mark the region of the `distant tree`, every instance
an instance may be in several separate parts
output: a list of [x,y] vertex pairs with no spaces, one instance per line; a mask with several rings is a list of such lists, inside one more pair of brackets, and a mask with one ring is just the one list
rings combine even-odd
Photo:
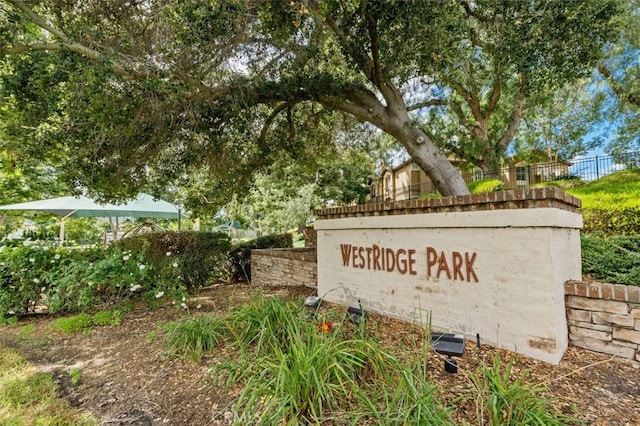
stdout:
[[[515,137],[511,152],[524,159],[534,162],[544,161],[549,162],[572,159],[602,145],[607,136],[608,129],[602,125],[603,119],[602,108],[603,96],[598,92],[598,88],[592,80],[585,79],[580,82],[565,86],[554,91],[541,94],[536,97],[524,115],[521,126]],[[541,157],[538,153],[545,153]]]
[[[200,191],[199,199],[217,203],[248,183],[254,171],[267,169],[283,151],[294,152],[303,145],[319,143],[314,133],[336,111],[370,124],[398,140],[444,195],[468,194],[468,187],[433,139],[437,132],[425,132],[410,112],[429,105],[447,107],[457,116],[460,138],[440,141],[442,147],[463,154],[483,167],[491,167],[514,133],[527,95],[547,86],[555,86],[584,75],[600,57],[601,48],[614,34],[612,19],[617,13],[617,0],[577,0],[568,4],[563,0],[435,0],[410,1],[222,0],[213,2],[178,0],[87,2],[83,0],[39,1],[30,6],[22,0],[6,0],[0,18],[0,49],[5,66],[3,86],[18,101],[15,107],[25,112],[24,121],[50,133],[49,144],[62,144],[70,150],[64,174],[69,182],[114,197],[129,195],[155,179],[167,183],[188,175],[206,176],[212,184]],[[411,83],[433,88],[411,104]],[[27,86],[30,97],[20,95]],[[45,104],[42,110],[31,106]]]
[[597,71],[606,85],[605,89],[600,90],[600,96],[604,96],[605,100],[602,109],[609,124],[610,140],[607,150],[613,154],[619,156],[628,151],[635,150],[640,150],[640,63],[639,59],[640,55],[640,2],[636,0],[627,0],[624,4],[626,9],[617,20],[621,33],[621,37],[617,42],[607,45],[607,56],[597,64]]

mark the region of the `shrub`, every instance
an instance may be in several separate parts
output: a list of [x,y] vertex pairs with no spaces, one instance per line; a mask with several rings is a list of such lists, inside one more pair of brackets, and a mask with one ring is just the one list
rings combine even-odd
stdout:
[[250,241],[245,242],[235,245],[229,254],[229,267],[231,272],[230,277],[233,282],[246,281],[251,281],[251,250],[256,249],[281,248],[288,248],[293,247],[293,240],[291,234],[281,234],[277,235],[273,235],[260,237]]
[[475,181],[468,184],[469,189],[472,194],[476,194],[483,193],[501,191],[505,183],[499,179],[483,179],[481,180]]
[[230,240],[227,234],[219,232],[154,232],[125,238],[119,241],[117,245],[134,253],[141,253],[156,272],[156,277],[160,279],[167,276],[172,280],[177,280],[185,288],[190,291],[197,290],[211,280],[228,280],[227,255],[231,246]]
[[584,225],[583,229],[585,233],[596,233],[608,236],[613,236],[636,235],[640,233],[640,206],[622,206],[615,203],[603,208],[595,208],[583,207],[582,212]]
[[42,305],[47,292],[55,278],[48,273],[56,268],[71,254],[69,250],[61,249],[55,250],[45,246],[27,245],[8,247],[4,246],[0,248],[1,255],[0,268],[0,316],[17,315],[35,311],[36,306]]
[[582,272],[595,279],[605,282],[640,286],[640,236],[606,238],[594,235],[581,235],[582,253]]

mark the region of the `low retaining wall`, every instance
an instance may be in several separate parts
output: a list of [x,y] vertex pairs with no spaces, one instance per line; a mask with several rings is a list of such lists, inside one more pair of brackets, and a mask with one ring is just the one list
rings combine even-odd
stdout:
[[283,285],[317,287],[317,257],[315,248],[287,248],[283,249],[264,249],[252,250],[251,257],[251,283],[257,285]]
[[570,343],[578,347],[640,361],[640,287],[599,283],[588,283],[580,281],[570,281],[565,284],[567,314]]

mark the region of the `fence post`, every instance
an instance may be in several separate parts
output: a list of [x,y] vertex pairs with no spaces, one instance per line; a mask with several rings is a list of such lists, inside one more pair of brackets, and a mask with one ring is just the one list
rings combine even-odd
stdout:
[[599,163],[598,156],[595,157],[596,179],[599,179]]

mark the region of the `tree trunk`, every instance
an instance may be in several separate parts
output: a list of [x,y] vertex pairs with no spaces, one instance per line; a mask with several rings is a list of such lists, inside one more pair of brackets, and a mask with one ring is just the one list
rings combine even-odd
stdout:
[[469,194],[469,190],[459,170],[454,167],[444,154],[431,140],[426,134],[416,127],[410,126],[402,132],[394,133],[394,137],[406,148],[413,161],[425,172],[442,196],[446,196],[465,195]]
[[360,120],[368,122],[392,136],[405,147],[413,162],[419,166],[431,180],[438,191],[443,196],[469,195],[469,190],[458,169],[453,166],[442,150],[435,145],[428,135],[412,124],[406,107],[399,93],[391,83],[387,83],[383,86],[388,89],[385,97],[388,105],[383,105],[375,94],[365,89],[355,89],[347,93],[347,101],[336,101],[332,99],[322,99],[321,103],[326,107],[340,110],[353,115]]

